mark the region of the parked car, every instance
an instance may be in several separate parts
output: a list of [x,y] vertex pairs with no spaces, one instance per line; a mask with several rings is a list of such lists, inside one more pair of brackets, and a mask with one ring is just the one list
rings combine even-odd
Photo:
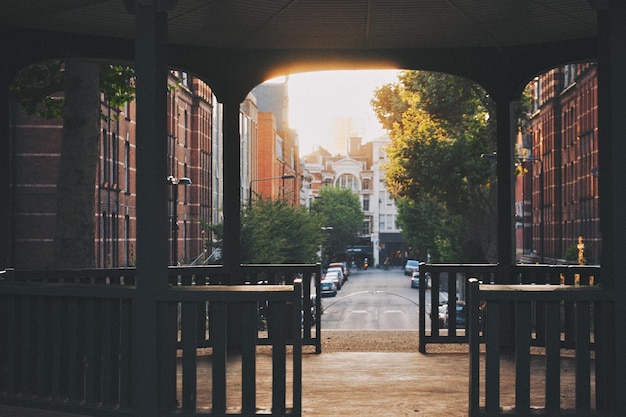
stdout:
[[342,272],[344,276],[344,280],[348,280],[348,278],[351,272],[347,264],[347,262],[332,262],[334,263],[330,263],[328,267],[331,268],[341,268]]
[[407,276],[411,276],[412,272],[418,271],[419,273],[419,261],[415,260],[407,260],[407,261],[404,268],[404,274]]
[[[465,308],[466,304],[462,301],[456,301],[456,328],[464,328],[466,323],[466,319]],[[440,327],[448,327],[449,320],[448,307],[448,303],[444,303],[439,306],[439,323]]]
[[[419,271],[414,271],[411,275],[411,288],[418,288],[420,287],[419,276],[420,275]],[[426,280],[426,288],[430,288],[430,285],[429,280],[427,275]]]
[[321,295],[324,296],[328,296],[333,297],[337,295],[337,288],[333,279],[326,279],[326,278],[321,281]]
[[336,270],[338,269],[333,270],[329,269],[323,279],[324,280],[332,280],[335,284],[337,290],[340,290],[342,286],[343,282],[343,276],[341,270]]
[[344,275],[343,270],[341,267],[329,267],[326,272],[327,274],[329,273],[336,272],[339,274],[340,278],[340,282],[338,286],[338,289],[341,289],[341,287],[346,280],[346,276]]

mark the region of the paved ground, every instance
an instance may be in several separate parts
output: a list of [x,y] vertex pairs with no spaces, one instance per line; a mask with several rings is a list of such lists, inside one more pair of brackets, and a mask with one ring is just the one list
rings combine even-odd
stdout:
[[[428,354],[417,353],[417,332],[339,332],[325,331],[323,335],[323,353],[318,355],[307,347],[303,356],[303,416],[310,417],[357,416],[426,417],[467,417],[468,399],[469,364],[466,346],[428,346]],[[0,406],[0,417],[65,417],[65,414]],[[260,352],[258,360],[258,381],[271,377],[270,354]],[[533,382],[533,401],[541,403],[543,396],[543,387],[540,375]],[[235,393],[240,385],[240,373],[229,373],[229,386]],[[564,385],[562,403],[574,405],[573,390]],[[514,404],[514,392],[505,389],[502,394],[502,404]],[[268,408],[269,396],[259,391],[258,407]],[[510,367],[503,366],[503,381],[512,378],[513,363]],[[573,375],[573,364],[564,362],[564,375]],[[199,377],[205,381],[211,380],[199,372]],[[541,365],[541,359],[537,358],[537,366]],[[199,392],[199,400],[205,393]]]

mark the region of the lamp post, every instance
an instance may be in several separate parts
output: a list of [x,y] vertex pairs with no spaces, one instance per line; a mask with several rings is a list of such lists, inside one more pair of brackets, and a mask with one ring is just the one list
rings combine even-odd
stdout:
[[250,181],[249,185],[248,206],[250,208],[252,207],[252,203],[253,191],[252,187],[255,182],[259,182],[263,181],[279,179],[285,180],[286,179],[294,179],[296,175],[290,174],[284,174],[284,175],[272,177],[253,179]]
[[[524,162],[528,161],[532,163],[537,162],[539,163],[539,218],[539,235],[540,257],[540,263],[543,264],[545,259],[544,225],[544,170],[542,161],[540,159],[530,156],[531,157],[516,158],[518,162],[524,163]],[[485,153],[481,154],[481,158],[492,160],[497,160],[497,152]]]
[[178,251],[178,229],[177,216],[178,194],[178,185],[191,185],[192,183],[191,179],[186,177],[176,178],[171,175],[166,178],[167,179],[168,184],[172,186],[172,196],[173,204],[171,226],[172,251],[171,254],[172,258],[170,261],[170,265],[177,265]]

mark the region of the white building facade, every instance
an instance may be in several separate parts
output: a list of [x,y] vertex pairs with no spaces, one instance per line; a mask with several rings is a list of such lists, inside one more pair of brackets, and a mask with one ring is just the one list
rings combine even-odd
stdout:
[[385,136],[363,144],[361,137],[350,137],[347,155],[332,155],[322,147],[302,158],[302,168],[307,180],[303,182],[302,203],[308,207],[324,185],[351,189],[359,197],[364,214],[363,226],[359,234],[359,243],[349,247],[347,256],[362,260],[367,257],[370,265],[375,266],[383,265],[387,259],[390,266],[401,266],[406,248],[401,232],[397,225],[397,209],[392,198],[384,184],[384,165],[387,160],[384,149],[391,141]]

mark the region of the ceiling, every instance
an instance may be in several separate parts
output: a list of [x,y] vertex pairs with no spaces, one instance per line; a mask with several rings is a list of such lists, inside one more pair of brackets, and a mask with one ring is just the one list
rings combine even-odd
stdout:
[[[467,47],[503,48],[511,46],[589,38],[596,35],[596,15],[587,0],[227,0],[162,0],[176,3],[168,16],[169,36],[171,43],[210,47],[267,49],[284,48],[292,49],[313,48],[444,48]],[[134,35],[133,16],[128,14],[123,0],[3,0],[0,6],[0,23],[15,26],[85,34],[112,36],[131,39]]]
[[[214,79],[244,79],[243,71],[256,71],[254,83],[284,73],[310,70],[365,67],[438,70],[465,75],[487,85],[498,74],[516,78],[516,82],[530,74],[570,60],[594,58],[597,33],[597,15],[590,3],[599,0],[154,0],[168,7],[168,39],[172,64]],[[41,43],[40,54],[66,43],[69,34],[89,35],[109,42],[82,46],[92,50],[106,49],[121,56],[124,44],[130,45],[135,35],[134,16],[127,11],[137,2],[148,2],[152,0],[3,0],[0,4],[0,37],[4,36],[14,55]]]

